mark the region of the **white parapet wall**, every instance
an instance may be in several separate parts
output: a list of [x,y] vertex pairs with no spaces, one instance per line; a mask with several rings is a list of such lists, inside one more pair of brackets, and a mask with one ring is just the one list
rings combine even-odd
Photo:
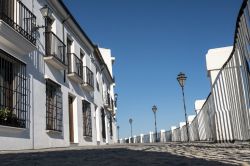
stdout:
[[166,142],[165,133],[166,131],[163,129],[161,129],[160,132],[161,136],[160,137],[160,142]]
[[203,99],[201,100],[196,100],[195,103],[195,110],[197,114],[198,114],[201,109],[206,101],[207,100]]
[[137,138],[136,140],[137,136],[135,134],[133,138],[133,143],[137,143]]
[[141,143],[144,143],[144,138],[143,140],[144,134],[140,134]]
[[149,132],[150,136],[150,143],[153,143],[154,139],[153,136],[154,138],[153,132]]
[[196,115],[189,115],[188,118],[188,124],[191,124]]
[[224,64],[228,59],[231,53],[233,48],[232,46],[227,46],[229,47],[223,47],[219,48],[209,49],[206,55],[206,62],[208,77],[210,77],[211,84],[212,86],[220,70]]
[[186,125],[186,122],[180,122],[179,125],[180,129],[181,128]]

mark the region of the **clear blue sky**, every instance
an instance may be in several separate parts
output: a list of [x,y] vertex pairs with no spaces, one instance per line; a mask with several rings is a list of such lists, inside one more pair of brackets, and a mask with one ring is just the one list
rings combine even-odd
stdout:
[[179,125],[179,121],[184,121],[184,113],[181,92],[181,90],[176,79],[177,74],[181,71],[185,72],[188,78],[186,83],[185,90],[188,115],[194,114],[194,100],[206,98],[210,91],[210,86],[206,71],[205,56],[207,49],[232,45],[236,20],[241,4],[242,0],[132,0],[63,0],[90,38],[101,47],[112,49],[112,54],[117,58],[114,67],[114,73],[116,77],[116,91],[119,95],[118,100],[118,114],[117,118],[120,129],[120,137],[125,137],[130,136],[130,128],[128,119],[133,117],[133,135],[154,131],[154,123],[153,114],[151,109],[154,104],[158,105],[157,120],[158,129],[164,129],[169,130],[172,125]]

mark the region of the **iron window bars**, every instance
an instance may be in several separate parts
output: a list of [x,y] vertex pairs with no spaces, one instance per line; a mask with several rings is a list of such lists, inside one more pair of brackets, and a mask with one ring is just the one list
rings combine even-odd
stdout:
[[4,21],[6,23],[16,31],[24,37],[33,44],[36,45],[36,39],[34,31],[33,33],[33,28],[36,24],[36,16],[19,0],[0,0],[0,19]]
[[62,132],[62,128],[63,112],[62,109],[62,94],[60,85],[57,84],[49,79],[46,79],[46,130],[50,130]]
[[26,75],[26,65],[2,50],[0,50],[0,125],[2,125],[22,128],[26,128],[28,123],[29,115],[29,81]]
[[111,100],[110,102],[111,98],[110,100],[110,95],[108,91],[104,91],[104,100],[105,106],[106,104],[108,108],[111,108]]
[[83,135],[86,136],[92,137],[92,122],[91,109],[91,105],[88,101],[84,100],[83,100],[82,104],[83,120]]

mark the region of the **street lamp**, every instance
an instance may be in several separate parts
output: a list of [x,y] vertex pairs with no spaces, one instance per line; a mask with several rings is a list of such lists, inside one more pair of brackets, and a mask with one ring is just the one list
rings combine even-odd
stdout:
[[132,123],[133,121],[131,117],[129,120],[129,121],[131,128],[131,139],[132,137]]
[[41,28],[47,28],[48,21],[49,19],[52,23],[54,21],[53,12],[46,4],[45,6],[40,9],[40,11],[45,20],[45,25],[40,26],[35,24],[35,21],[32,20],[31,22],[32,24],[31,31],[34,32]]
[[187,133],[187,138],[188,140],[187,141],[189,142],[189,137],[188,124],[186,110],[185,100],[184,91],[184,85],[187,78],[184,73],[180,72],[177,77],[177,79],[180,85],[182,90],[183,100],[184,108],[185,116],[187,131],[186,129]]
[[118,124],[117,128],[118,134],[118,141],[116,142],[120,143],[119,134],[119,130],[120,128]]
[[155,125],[155,131],[156,143],[157,141],[157,131],[156,118],[156,114],[157,108],[155,104],[152,108],[153,114],[154,112]]
[[115,98],[115,107],[117,107],[117,102],[118,94],[116,92],[114,96]]
[[40,11],[43,17],[46,17],[53,18],[52,13],[53,15],[53,11],[46,5],[40,9]]

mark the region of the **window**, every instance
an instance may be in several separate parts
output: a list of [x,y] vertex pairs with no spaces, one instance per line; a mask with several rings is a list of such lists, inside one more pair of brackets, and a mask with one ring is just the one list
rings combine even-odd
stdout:
[[97,69],[96,70],[96,85],[98,92],[100,92],[99,81],[98,76],[99,78],[99,73]]
[[112,116],[110,112],[109,120],[110,126],[109,124],[110,128],[110,135],[112,138],[113,134],[113,130],[112,121]]
[[68,37],[67,38],[67,53],[71,53],[71,50],[73,41]]
[[24,128],[26,127],[29,115],[28,107],[29,105],[29,88],[28,79],[26,76],[26,65],[21,62],[10,55],[1,50],[0,51],[0,125],[1,125]]
[[46,129],[48,130],[52,130],[61,132],[62,130],[62,120],[63,116],[62,109],[62,94],[60,85],[59,85],[55,83],[49,79],[46,79]]
[[83,135],[86,136],[92,137],[92,126],[91,111],[91,104],[88,102],[84,100],[82,104],[83,118]]

